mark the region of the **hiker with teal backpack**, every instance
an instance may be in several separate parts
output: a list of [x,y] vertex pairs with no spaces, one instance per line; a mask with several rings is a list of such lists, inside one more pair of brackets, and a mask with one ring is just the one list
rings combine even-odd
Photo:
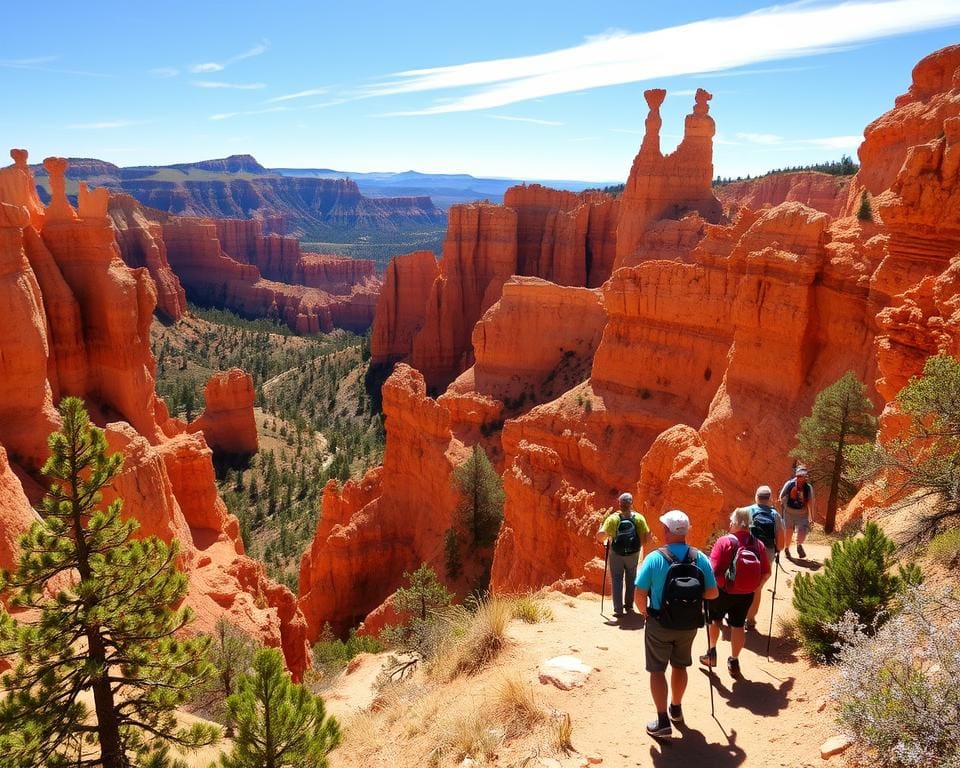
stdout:
[[740,677],[739,655],[744,645],[745,635],[744,624],[755,593],[764,579],[770,575],[771,569],[763,543],[750,532],[753,516],[750,507],[741,507],[734,510],[730,517],[730,532],[717,539],[711,551],[710,560],[719,588],[719,596],[707,603],[709,649],[707,654],[700,656],[700,663],[711,668],[717,665],[717,642],[719,638],[721,620],[725,617],[730,628],[731,644],[731,654],[727,662],[728,670],[733,677]]
[[611,575],[614,612],[614,617],[620,617],[627,613],[633,613],[634,583],[640,557],[644,546],[649,538],[650,529],[644,517],[633,509],[633,496],[629,493],[622,493],[619,498],[619,511],[614,511],[605,518],[597,533],[598,538],[607,540],[605,545],[607,561]]
[[[636,577],[636,602],[638,610],[647,618],[644,631],[646,669],[650,676],[650,688],[658,716],[646,726],[647,733],[657,738],[671,736],[672,724],[683,724],[682,700],[688,681],[687,668],[692,665],[692,645],[704,620],[703,601],[718,597],[717,583],[710,562],[705,555],[685,542],[691,525],[688,516],[680,510],[672,510],[659,517],[665,545],[647,555]],[[667,665],[672,668],[669,689],[666,674]]]
[[786,545],[784,549],[787,558],[792,560],[790,548],[795,530],[797,538],[797,553],[802,560],[806,555],[803,544],[809,532],[813,499],[813,488],[808,478],[808,471],[806,467],[799,465],[794,469],[794,477],[787,480],[780,492],[779,497],[781,504],[781,510],[787,531]]
[[[749,507],[752,516],[751,533],[764,544],[768,561],[772,571],[779,566],[778,554],[785,546],[786,528],[782,517],[772,504],[772,489],[766,485],[761,485],[756,491],[754,504]],[[763,580],[754,595],[754,599],[748,612],[745,627],[749,631],[755,628],[764,585],[769,580],[769,574]]]

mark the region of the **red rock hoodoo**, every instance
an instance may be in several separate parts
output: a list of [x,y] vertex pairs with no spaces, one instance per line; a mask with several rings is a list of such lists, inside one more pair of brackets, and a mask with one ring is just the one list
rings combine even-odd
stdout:
[[[960,46],[952,46],[918,63],[910,91],[865,131],[859,175],[847,183],[793,174],[730,190],[723,203],[738,208],[727,221],[711,187],[713,121],[706,112],[710,95],[700,90],[678,149],[664,156],[659,138],[664,91],[648,91],[646,133],[620,201],[527,187],[509,191],[504,206],[478,205],[452,209],[444,254],[425,305],[422,300],[431,269],[398,261],[374,326],[378,361],[409,360],[418,371],[400,365],[384,389],[388,442],[382,470],[371,471],[361,494],[352,487],[325,499],[324,516],[336,509],[336,523],[322,523],[301,574],[301,601],[313,632],[330,615],[346,622],[358,591],[336,589],[370,573],[361,530],[372,509],[383,531],[416,518],[417,549],[393,549],[390,561],[398,572],[439,558],[450,513],[449,472],[472,444],[482,443],[501,470],[506,494],[505,518],[491,570],[494,590],[521,590],[551,584],[569,590],[599,587],[603,561],[592,537],[602,513],[628,488],[651,523],[667,508],[684,507],[693,517],[692,542],[703,544],[733,506],[749,502],[758,484],[779,484],[787,474],[794,432],[818,391],[851,369],[865,382],[881,407],[934,350],[960,350],[957,266],[949,261],[960,252],[958,164],[960,135]],[[393,577],[370,592],[365,581],[363,609],[387,597],[397,584]],[[853,215],[865,188],[873,201],[874,221],[860,221]],[[453,382],[436,401],[426,396],[423,382],[437,392]],[[571,379],[557,383],[565,357]],[[403,283],[418,285],[407,305]]]
[[188,425],[187,431],[191,433],[202,431],[206,442],[215,451],[237,455],[252,455],[259,450],[256,424],[253,411],[255,398],[253,376],[238,368],[232,368],[227,371],[212,375],[205,388],[205,408],[203,414]]
[[[112,492],[124,499],[124,514],[140,520],[142,533],[181,542],[183,566],[190,580],[187,601],[198,615],[192,628],[209,631],[221,615],[270,645],[282,647],[291,670],[299,677],[308,664],[304,622],[290,591],[266,579],[262,565],[244,557],[236,519],[228,513],[216,490],[210,449],[201,435],[185,433],[182,423],[169,419],[164,403],[155,394],[154,363],[147,335],[161,285],[172,317],[182,310],[182,292],[168,271],[157,229],[122,200],[108,218],[108,192],[81,187],[76,211],[65,198],[65,161],[53,157],[45,161],[54,197],[45,210],[37,203],[24,153],[15,152],[15,164],[0,170],[0,293],[6,321],[0,325],[0,566],[13,566],[17,539],[34,517],[29,502],[36,503],[43,492],[38,471],[47,456],[46,436],[60,423],[54,404],[67,394],[83,397],[94,422],[105,428],[110,448],[124,452],[124,466]],[[249,434],[230,435],[222,428],[238,417],[242,401],[229,372],[226,384],[208,390],[213,435],[251,443]],[[134,270],[123,263],[117,237],[143,262]]]

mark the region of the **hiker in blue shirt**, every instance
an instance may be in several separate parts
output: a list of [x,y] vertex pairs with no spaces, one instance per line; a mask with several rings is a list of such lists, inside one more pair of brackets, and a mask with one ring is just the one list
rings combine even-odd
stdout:
[[[689,517],[681,510],[671,510],[660,517],[665,545],[646,556],[637,575],[635,596],[638,610],[647,618],[645,626],[645,646],[646,668],[650,675],[650,689],[657,711],[657,718],[645,726],[649,735],[656,737],[670,736],[672,732],[671,722],[679,724],[683,722],[681,703],[687,683],[687,667],[692,665],[692,646],[698,630],[703,624],[703,600],[714,600],[719,593],[715,576],[709,559],[703,553],[685,544],[690,525]],[[671,667],[669,711],[666,671],[668,663]]]

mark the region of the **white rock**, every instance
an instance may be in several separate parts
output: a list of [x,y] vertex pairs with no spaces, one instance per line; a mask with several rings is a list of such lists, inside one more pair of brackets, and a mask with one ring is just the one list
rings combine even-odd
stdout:
[[820,750],[822,759],[826,760],[833,756],[841,753],[854,744],[854,739],[844,735],[836,735],[825,741],[821,746]]
[[582,686],[593,669],[574,656],[559,656],[545,661],[540,665],[539,674],[539,679],[542,684],[551,684],[563,691]]

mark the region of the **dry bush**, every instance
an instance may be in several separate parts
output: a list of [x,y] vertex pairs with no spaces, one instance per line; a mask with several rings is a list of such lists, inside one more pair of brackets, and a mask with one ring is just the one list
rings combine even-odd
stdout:
[[434,765],[450,764],[458,765],[466,758],[483,761],[493,758],[506,736],[505,730],[498,722],[491,707],[482,707],[465,710],[454,709],[445,717],[435,722],[435,730],[434,747],[429,756],[429,764]]
[[569,712],[555,711],[552,714],[552,746],[558,753],[569,754],[575,751],[572,742],[572,722]]
[[495,689],[492,704],[497,720],[503,724],[510,736],[522,735],[544,720],[546,715],[540,697],[533,687],[516,673],[504,677]]
[[520,595],[512,598],[512,618],[531,624],[553,620],[553,613],[550,607],[544,603],[542,599],[530,594],[525,595]]
[[461,674],[476,674],[495,658],[506,644],[506,629],[512,617],[512,601],[497,597],[492,597],[479,604],[475,612],[463,611],[447,625],[447,635],[438,652],[431,667],[431,674],[442,680],[449,680]]

